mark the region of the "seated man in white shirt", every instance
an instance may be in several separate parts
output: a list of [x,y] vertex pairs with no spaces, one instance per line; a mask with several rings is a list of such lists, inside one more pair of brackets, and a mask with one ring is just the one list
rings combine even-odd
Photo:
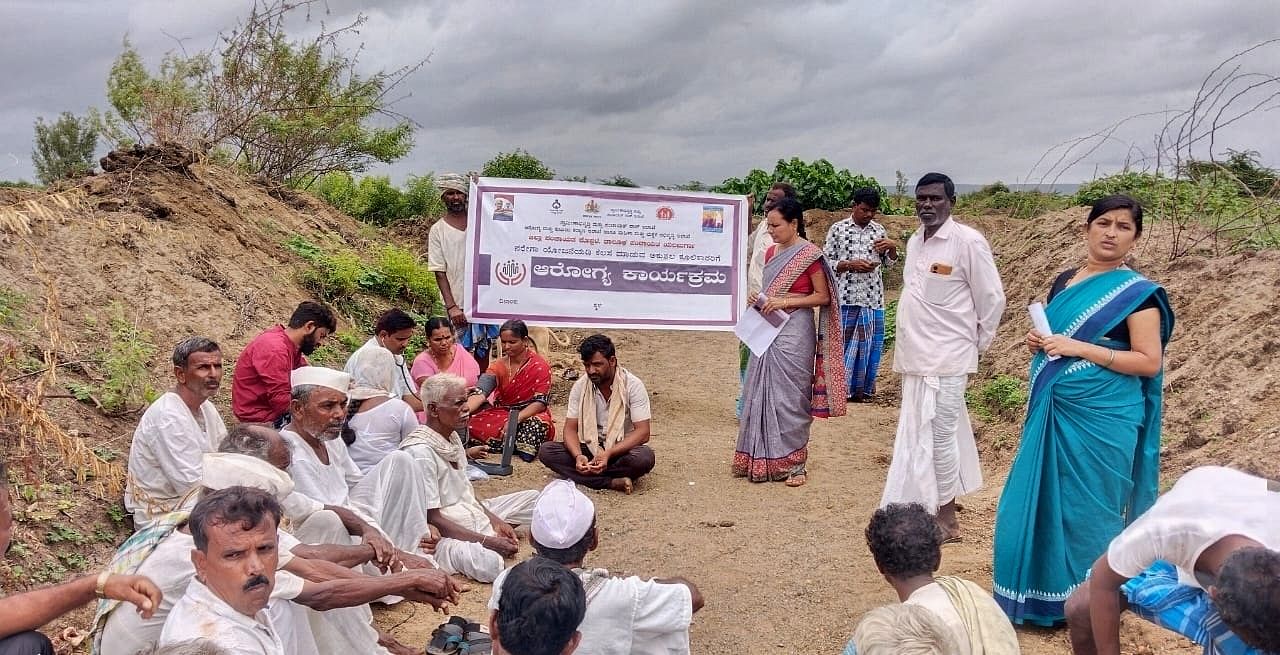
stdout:
[[1120,616],[1125,609],[1201,644],[1207,653],[1280,653],[1280,529],[1280,484],[1230,468],[1208,466],[1191,470],[1114,540],[1094,564],[1090,578],[1067,598],[1066,611],[1075,654],[1120,654]]
[[[292,398],[290,409],[291,421],[280,433],[290,447],[291,463],[289,471],[294,481],[296,493],[326,508],[311,513],[294,528],[294,535],[306,543],[339,543],[343,534],[359,535],[379,551],[379,564],[385,567],[400,563],[408,565],[429,532],[424,512],[405,510],[424,506],[423,487],[411,457],[393,450],[366,474],[361,473],[340,437],[347,414],[347,391],[350,385],[350,375],[330,368],[306,366],[291,372]],[[351,525],[352,513],[369,526]],[[349,513],[335,512],[332,508],[346,508]],[[386,535],[385,542],[377,539],[375,534]]]
[[577,577],[554,562],[541,557],[534,557],[513,567],[508,573],[509,584],[500,597],[500,607],[490,613],[489,625],[494,655],[570,655],[577,651],[582,634],[577,629],[584,619],[586,600],[585,588]]
[[157,516],[178,509],[184,497],[188,497],[187,510],[194,502],[188,494],[200,479],[200,462],[203,454],[214,451],[226,434],[226,429],[218,412],[210,400],[219,390],[223,374],[222,357],[218,344],[204,337],[191,337],[176,344],[172,357],[175,386],[151,404],[143,414],[135,431],[129,454],[128,479],[124,495],[124,505],[134,516],[135,528],[141,528]]
[[184,595],[169,613],[159,640],[161,646],[192,639],[206,639],[238,655],[285,655],[284,645],[266,609],[275,583],[278,554],[277,530],[281,515],[279,504],[268,492],[246,487],[232,487],[206,495],[193,509],[189,522],[195,549],[192,553],[192,561],[196,569],[196,579],[190,582]]
[[[403,648],[393,639],[378,633],[371,625],[369,602],[389,594],[397,594],[438,607],[456,595],[457,587],[439,570],[416,570],[385,576],[366,576],[344,568],[371,557],[358,546],[301,545],[291,535],[279,533],[279,570],[269,612],[288,653],[344,654],[350,652],[387,653],[387,648]],[[186,520],[188,512],[179,512],[162,518],[124,542],[107,570],[145,575],[156,579],[164,596],[151,616],[142,617],[134,613],[117,611],[118,603],[100,603],[94,622],[94,652],[100,655],[130,655],[155,643],[174,604],[183,596],[196,572],[190,555],[195,543]],[[288,474],[256,458],[239,454],[215,453],[204,456],[203,494],[233,486],[248,486],[268,491],[276,499],[287,497],[293,486]]]
[[635,481],[652,470],[655,464],[654,451],[649,447],[651,411],[647,391],[642,381],[625,369],[618,366],[615,347],[607,335],[597,334],[584,339],[578,350],[587,374],[575,383],[570,392],[566,414],[563,442],[548,442],[541,445],[538,455],[540,461],[560,476],[594,489],[611,489],[631,494]]
[[[941,563],[942,533],[933,516],[919,503],[891,504],[876,511],[865,530],[867,543],[879,571],[894,589],[901,603],[919,606],[929,610],[949,633],[945,641],[955,644],[942,651],[955,655],[1003,655],[1020,653],[1017,638],[1012,626],[989,592],[969,581],[957,577],[933,575]],[[854,653],[852,641],[846,653]],[[900,614],[908,620],[910,615]]]
[[[673,655],[690,652],[688,631],[693,615],[705,604],[702,595],[694,583],[679,577],[644,580],[635,576],[624,578],[610,576],[606,569],[586,569],[584,561],[587,553],[598,546],[594,504],[568,480],[557,480],[548,484],[538,498],[531,527],[531,540],[537,555],[556,562],[580,577],[587,591],[586,615],[579,629],[583,636],[577,652],[586,655]],[[498,612],[507,579],[513,569],[503,573],[494,583],[489,608]]]
[[520,545],[512,525],[529,525],[538,492],[533,490],[519,491],[481,501],[476,498],[472,484],[467,475],[467,452],[456,431],[468,423],[466,380],[453,374],[442,373],[427,378],[420,387],[426,415],[426,421],[400,444],[401,453],[411,456],[417,468],[417,477],[425,487],[422,507],[427,520],[442,536],[434,546],[433,557],[442,570],[486,583],[493,581],[503,569],[505,558],[514,557]]

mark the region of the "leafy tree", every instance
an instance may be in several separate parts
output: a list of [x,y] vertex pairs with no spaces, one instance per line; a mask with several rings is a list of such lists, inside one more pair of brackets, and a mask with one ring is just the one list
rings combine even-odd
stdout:
[[[127,39],[108,76],[108,97],[113,111],[97,114],[104,133],[119,144],[134,141],[179,144],[200,152],[218,151],[250,172],[303,187],[329,171],[363,171],[376,162],[392,162],[405,156],[412,147],[413,122],[392,110],[389,94],[424,63],[363,75],[357,72],[357,53],[344,48],[339,41],[365,22],[363,14],[348,26],[332,29],[322,26],[318,34],[309,40],[290,40],[285,29],[286,18],[300,8],[308,8],[317,0],[270,0],[255,7],[239,27],[221,35],[222,49],[217,52],[166,55],[153,76]],[[390,126],[373,125],[374,118],[392,119]]]
[[403,190],[392,185],[388,176],[367,176],[357,181],[349,172],[331,172],[319,178],[310,190],[336,208],[363,222],[384,226],[400,221],[422,216],[439,214],[443,210],[439,191],[430,175],[409,177]]
[[32,158],[38,181],[43,184],[48,184],[60,179],[75,178],[89,173],[93,168],[93,158],[97,143],[98,133],[91,120],[78,118],[69,112],[63,112],[53,123],[46,123],[42,117],[37,119],[34,126],[35,142]]
[[481,176],[519,179],[550,180],[555,177],[555,171],[545,165],[536,157],[527,151],[518,148],[511,152],[501,152],[487,162],[481,170]]
[[602,178],[597,181],[599,184],[618,187],[637,188],[640,186],[629,178],[620,174],[616,174],[610,178]]
[[1261,195],[1272,192],[1280,179],[1280,172],[1261,165],[1261,155],[1256,151],[1239,151],[1228,149],[1226,162],[1195,160],[1187,161],[1183,167],[1184,174],[1194,180],[1205,178],[1222,177],[1226,181],[1234,181],[1242,187],[1240,191],[1242,195],[1256,194]]
[[871,186],[881,193],[883,211],[889,210],[888,195],[884,189],[874,178],[852,173],[847,169],[837,169],[826,159],[805,162],[794,157],[790,160],[778,160],[772,174],[755,168],[743,178],[729,178],[711,190],[715,192],[737,194],[752,194],[757,203],[761,203],[770,186],[776,182],[787,182],[795,187],[798,199],[806,209],[840,210],[848,207],[849,200],[856,189]]

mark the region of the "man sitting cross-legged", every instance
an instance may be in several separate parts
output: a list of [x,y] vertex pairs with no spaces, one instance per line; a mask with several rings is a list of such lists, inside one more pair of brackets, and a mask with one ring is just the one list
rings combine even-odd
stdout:
[[[933,516],[920,504],[889,504],[875,512],[865,531],[867,543],[879,571],[894,589],[902,603],[920,606],[932,612],[948,630],[956,646],[953,655],[1006,655],[1020,652],[1015,632],[1005,614],[1001,611],[989,592],[969,581],[957,577],[933,575],[941,563],[942,533]],[[855,642],[851,642],[845,654],[854,653]]]
[[482,501],[477,500],[471,482],[466,475],[467,452],[455,431],[467,424],[467,390],[464,378],[448,373],[441,373],[428,378],[422,383],[421,394],[426,416],[425,422],[401,443],[400,450],[416,462],[417,477],[425,484],[424,508],[426,519],[443,537],[434,545],[434,559],[445,572],[458,573],[481,582],[490,582],[503,570],[504,558],[515,556],[520,544],[511,525],[525,525],[529,523],[538,492],[533,490],[519,491]]
[[177,509],[186,497],[188,510],[194,502],[193,494],[188,494],[201,478],[200,463],[203,454],[214,451],[226,434],[226,426],[211,400],[220,388],[223,372],[222,355],[218,344],[204,337],[190,337],[175,345],[172,357],[175,386],[146,408],[134,433],[130,448],[124,506],[133,513],[135,528],[142,528],[156,517]]
[[1229,468],[1209,466],[1191,470],[1110,543],[1094,565],[1090,578],[1067,598],[1066,610],[1074,653],[1116,655],[1120,654],[1120,615],[1125,609],[1201,644],[1206,654],[1230,655],[1280,653],[1280,484]]
[[593,489],[611,489],[631,493],[635,480],[653,470],[656,456],[649,446],[651,411],[647,391],[642,381],[625,369],[618,366],[615,347],[607,335],[597,334],[586,338],[578,348],[587,375],[578,380],[571,389],[567,407],[563,442],[546,442],[540,447],[538,458],[546,466],[561,476]]
[[279,432],[290,448],[291,462],[289,470],[295,484],[295,493],[314,502],[313,509],[324,506],[324,511],[313,511],[295,526],[294,533],[303,543],[343,543],[344,534],[358,536],[378,552],[378,562],[383,568],[415,558],[421,541],[429,532],[426,519],[422,512],[405,510],[423,506],[423,488],[411,457],[392,451],[365,475],[361,473],[340,437],[347,414],[347,392],[351,376],[333,369],[307,366],[292,372],[291,422]]
[[[537,555],[550,559],[579,575],[587,591],[586,616],[579,629],[583,636],[577,652],[588,655],[619,655],[657,653],[672,655],[690,652],[688,631],[693,615],[705,604],[702,595],[693,583],[679,577],[645,580],[635,576],[624,578],[610,576],[607,570],[585,568],[585,555],[599,545],[595,510],[592,502],[568,480],[557,480],[548,484],[538,498],[531,525],[531,540]],[[498,612],[512,569],[495,580],[488,608]]]
[[[288,652],[332,654],[405,652],[402,645],[372,629],[369,602],[391,593],[437,606],[451,600],[459,589],[439,570],[413,570],[385,576],[366,576],[344,567],[370,557],[357,546],[303,545],[284,532],[279,533],[279,572],[269,613]],[[155,578],[164,594],[153,615],[142,618],[131,612],[117,611],[118,603],[100,602],[94,624],[94,652],[103,655],[130,655],[156,641],[174,604],[182,597],[196,572],[192,562],[193,537],[188,526],[189,510],[164,516],[127,540],[106,570],[115,573],[137,573]],[[269,492],[276,499],[289,495],[293,484],[286,473],[258,459],[240,454],[214,453],[204,456],[201,498],[231,486],[251,487]]]

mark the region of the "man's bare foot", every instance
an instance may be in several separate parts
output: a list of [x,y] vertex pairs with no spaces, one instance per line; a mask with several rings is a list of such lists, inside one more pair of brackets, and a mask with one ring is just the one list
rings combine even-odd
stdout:
[[393,655],[422,655],[422,652],[400,642],[390,634],[378,630],[378,644],[386,649]]
[[620,478],[615,478],[610,481],[610,489],[622,492],[627,495],[630,495],[634,489],[634,483],[629,477],[622,477]]

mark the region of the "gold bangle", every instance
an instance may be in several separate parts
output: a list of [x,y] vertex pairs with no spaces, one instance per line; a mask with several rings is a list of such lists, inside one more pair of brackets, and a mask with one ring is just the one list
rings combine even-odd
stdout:
[[97,577],[95,585],[95,596],[100,599],[105,599],[105,587],[108,580],[112,574],[110,571],[104,570]]

